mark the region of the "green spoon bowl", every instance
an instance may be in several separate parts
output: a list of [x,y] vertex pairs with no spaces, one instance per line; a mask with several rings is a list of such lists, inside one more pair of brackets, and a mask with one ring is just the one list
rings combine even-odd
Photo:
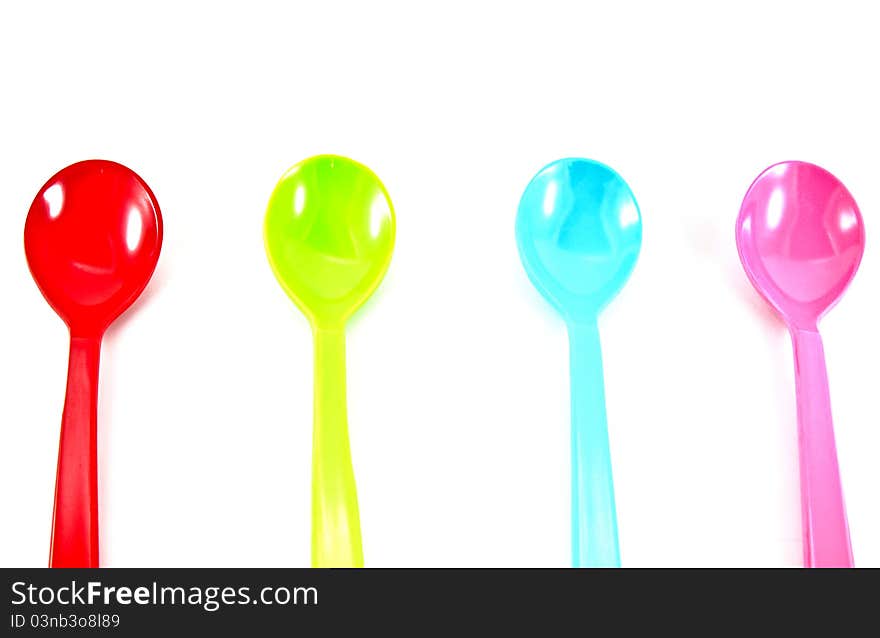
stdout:
[[270,264],[283,289],[315,326],[340,327],[367,299],[380,283],[390,263],[395,237],[395,220],[391,201],[383,184],[370,169],[348,158],[321,154],[293,166],[281,179],[270,198],[264,225],[265,246]]

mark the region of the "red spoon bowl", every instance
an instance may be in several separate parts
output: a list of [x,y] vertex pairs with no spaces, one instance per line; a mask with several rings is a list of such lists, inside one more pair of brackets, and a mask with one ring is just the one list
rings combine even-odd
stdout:
[[29,210],[24,231],[24,245],[29,268],[43,296],[69,327],[71,340],[67,385],[61,428],[49,565],[53,567],[98,567],[97,440],[97,392],[101,341],[108,326],[135,301],[150,280],[159,256],[162,239],[162,219],[158,204],[147,184],[129,168],[110,161],[90,160],[74,164],[58,172],[41,188]]
[[39,191],[28,213],[24,234],[25,250],[30,270],[43,295],[76,336],[99,336],[142,292],[156,267],[162,241],[162,219],[157,201],[146,183],[135,173],[121,164],[103,160],[88,160],[71,165],[54,175]]

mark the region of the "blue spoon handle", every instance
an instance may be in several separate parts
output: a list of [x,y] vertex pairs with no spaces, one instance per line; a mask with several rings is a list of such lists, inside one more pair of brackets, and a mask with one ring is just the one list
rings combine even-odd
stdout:
[[572,454],[572,561],[574,567],[619,567],[620,563],[614,493],[605,404],[603,372],[598,326],[595,322],[569,324],[571,386]]

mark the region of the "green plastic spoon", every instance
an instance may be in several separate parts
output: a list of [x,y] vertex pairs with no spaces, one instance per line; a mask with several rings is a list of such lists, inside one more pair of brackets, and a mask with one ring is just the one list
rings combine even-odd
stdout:
[[363,554],[355,483],[350,451],[346,410],[345,323],[366,300],[381,282],[391,258],[395,236],[395,218],[389,195],[376,175],[366,167],[342,156],[320,155],[293,166],[279,181],[270,199],[264,223],[264,239],[269,262],[284,290],[311,322],[314,342],[314,416],[312,506],[312,567],[363,567]]

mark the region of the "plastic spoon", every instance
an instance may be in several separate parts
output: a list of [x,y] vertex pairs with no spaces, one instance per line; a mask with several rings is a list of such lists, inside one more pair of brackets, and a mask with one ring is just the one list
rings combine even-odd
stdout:
[[516,225],[516,235],[521,260],[532,283],[566,320],[570,343],[572,444],[572,558],[574,567],[616,567],[620,565],[615,505],[606,416],[602,362],[597,320],[602,309],[614,298],[630,276],[640,251],[642,236],[640,213],[634,196],[622,178],[609,167],[588,159],[562,159],[548,165],[531,180],[520,201]]
[[310,158],[292,167],[277,184],[269,203],[264,226],[265,245],[271,267],[284,290],[310,320],[314,342],[314,405],[312,519],[312,566],[317,567],[362,567],[363,556],[356,491],[350,451],[346,410],[345,325],[349,317],[364,303],[381,281],[390,262],[395,236],[395,219],[390,198],[376,175],[364,166],[344,157],[327,155]]
[[150,189],[135,173],[120,164],[101,160],[90,160],[71,165],[53,176],[39,191],[28,213],[23,237],[30,271],[46,300],[70,328],[70,352],[67,385],[61,429],[49,566],[54,567],[95,567],[99,566],[96,449],[98,368],[102,338],[108,326],[138,298],[153,273],[159,255],[162,238],[162,221],[159,207]]
[[808,567],[851,567],[853,562],[834,437],[828,384],[822,341],[818,331],[818,321],[840,298],[854,276],[864,251],[865,237],[861,214],[854,200],[843,184],[827,171],[809,163],[792,161],[776,164],[765,170],[753,183],[744,198],[736,224],[736,240],[740,259],[753,286],[777,311],[789,328],[794,349],[803,530],[804,564]]

